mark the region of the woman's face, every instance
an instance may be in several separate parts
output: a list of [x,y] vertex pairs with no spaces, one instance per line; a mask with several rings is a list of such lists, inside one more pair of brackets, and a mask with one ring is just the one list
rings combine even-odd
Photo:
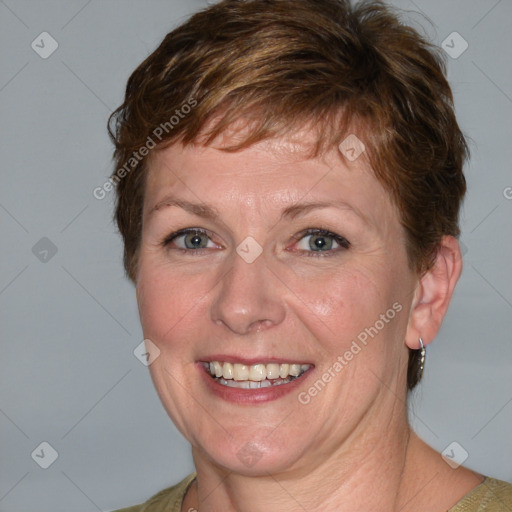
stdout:
[[[408,352],[404,340],[417,277],[408,268],[403,230],[391,200],[365,163],[364,153],[356,160],[343,162],[337,150],[315,159],[307,159],[300,146],[288,140],[271,140],[232,154],[213,147],[173,145],[153,155],[147,181],[137,286],[137,296],[143,331],[153,358],[150,368],[154,384],[169,415],[192,445],[196,460],[208,461],[232,471],[251,475],[309,469],[350,444],[386,427],[400,400],[405,400]],[[210,368],[223,373],[223,379],[210,376]]]

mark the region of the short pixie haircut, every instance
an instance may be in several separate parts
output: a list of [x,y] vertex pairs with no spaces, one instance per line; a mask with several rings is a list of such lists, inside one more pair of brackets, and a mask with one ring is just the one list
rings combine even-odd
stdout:
[[[129,78],[123,103],[109,118],[109,133],[115,145],[115,170],[110,179],[116,186],[115,218],[124,242],[124,267],[129,278],[136,283],[138,256],[141,240],[145,180],[151,152],[176,142],[210,144],[215,138],[241,122],[247,127],[235,145],[224,147],[224,151],[237,151],[263,140],[293,134],[306,127],[316,136],[309,156],[314,157],[337,146],[352,132],[365,144],[365,154],[376,177],[390,196],[404,230],[409,265],[420,276],[432,266],[443,235],[459,236],[458,215],[466,189],[463,166],[468,154],[468,146],[456,121],[451,90],[446,78],[446,67],[439,50],[415,30],[401,22],[399,14],[381,1],[363,1],[354,6],[344,0],[225,0],[196,14],[167,35],[157,49],[142,62]],[[409,350],[408,388],[412,389],[418,382],[419,350]]]

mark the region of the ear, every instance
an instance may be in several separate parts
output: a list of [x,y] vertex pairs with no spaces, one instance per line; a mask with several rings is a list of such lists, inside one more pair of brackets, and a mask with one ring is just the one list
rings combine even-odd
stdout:
[[419,338],[421,337],[425,346],[432,341],[438,333],[452,297],[454,289],[462,270],[462,257],[458,241],[452,236],[444,236],[442,240],[433,265],[418,281],[413,300],[406,335],[406,345],[412,349],[420,348]]

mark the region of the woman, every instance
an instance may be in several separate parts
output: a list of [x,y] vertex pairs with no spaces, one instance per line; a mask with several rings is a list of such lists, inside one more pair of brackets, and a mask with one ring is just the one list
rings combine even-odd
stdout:
[[462,269],[457,214],[466,189],[462,170],[468,149],[453,112],[452,96],[441,58],[434,49],[381,2],[367,2],[353,8],[343,0],[226,0],[196,15],[172,32],[129,78],[124,104],[113,114],[116,169],[111,179],[117,186],[116,219],[125,244],[124,260],[127,274],[134,281],[152,378],[163,404],[174,423],[191,444],[196,472],[175,486],[126,511],[366,511],[428,511],[511,510],[512,485],[448,463],[412,431],[407,420],[407,394],[421,379],[427,346],[437,334]]

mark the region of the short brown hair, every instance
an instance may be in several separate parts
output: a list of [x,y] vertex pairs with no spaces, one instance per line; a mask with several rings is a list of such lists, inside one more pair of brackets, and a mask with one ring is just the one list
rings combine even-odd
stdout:
[[[128,80],[124,102],[109,118],[109,133],[115,145],[116,168],[111,178],[116,184],[117,196],[115,218],[124,241],[124,264],[127,275],[135,282],[140,243],[147,157],[140,158],[141,148],[152,143],[158,149],[178,141],[185,144],[199,141],[207,145],[235,122],[246,120],[250,126],[243,140],[225,150],[237,151],[265,139],[289,134],[305,126],[312,127],[317,135],[311,157],[339,145],[348,134],[349,127],[358,126],[357,135],[364,142],[368,159],[377,178],[392,197],[406,234],[406,246],[410,266],[420,274],[431,266],[443,235],[459,236],[458,216],[466,185],[462,169],[468,154],[468,147],[456,121],[451,90],[446,78],[445,64],[439,50],[412,28],[402,23],[399,14],[381,1],[363,1],[353,7],[348,0],[225,0],[196,14],[166,36],[158,48],[140,64]],[[410,350],[407,385],[411,390],[417,383],[418,351]]]

